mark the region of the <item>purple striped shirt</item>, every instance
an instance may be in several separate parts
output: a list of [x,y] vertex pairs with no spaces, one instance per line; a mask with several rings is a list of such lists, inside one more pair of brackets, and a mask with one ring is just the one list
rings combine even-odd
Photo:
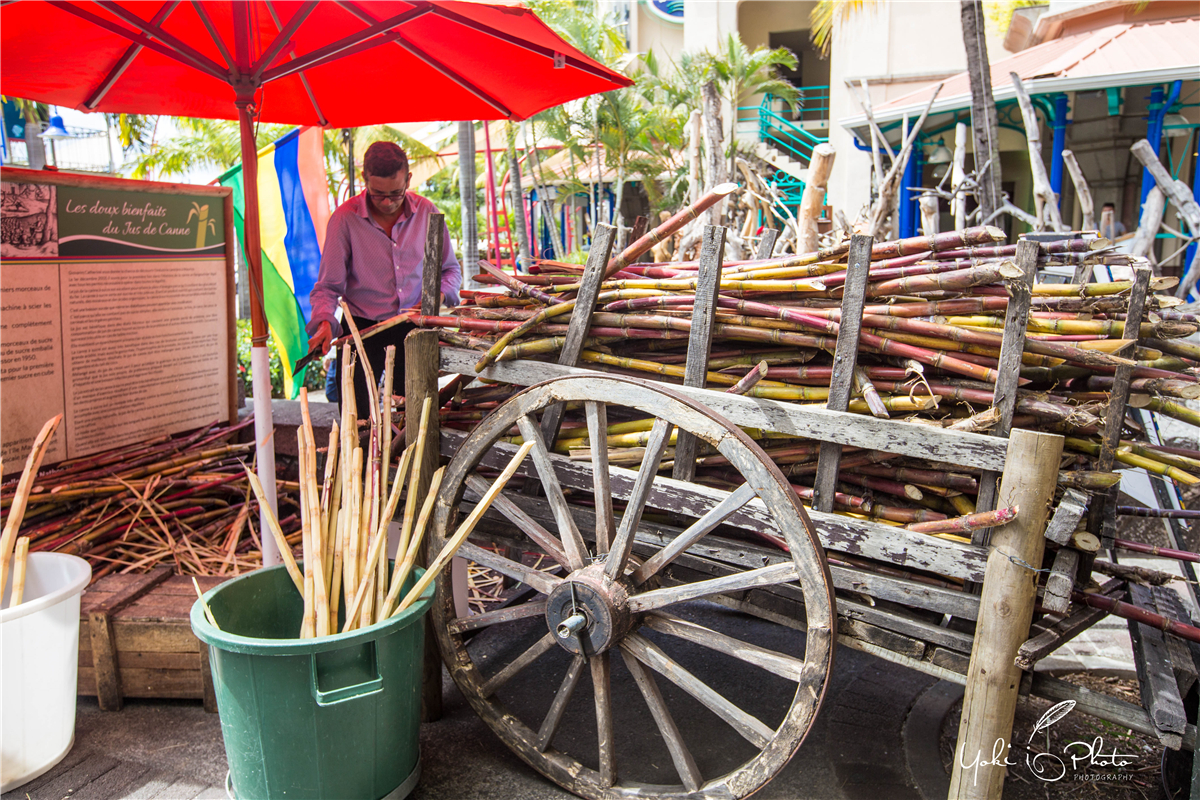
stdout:
[[[381,321],[420,303],[425,239],[429,215],[438,211],[431,201],[410,192],[406,196],[402,212],[389,235],[370,215],[365,191],[340,205],[330,217],[317,281],[310,294],[312,316],[306,330],[312,335],[322,321],[329,321],[336,331],[334,312],[338,306],[338,298],[344,298],[353,315]],[[443,224],[444,238],[441,288],[448,305],[458,304],[462,275],[447,229]]]

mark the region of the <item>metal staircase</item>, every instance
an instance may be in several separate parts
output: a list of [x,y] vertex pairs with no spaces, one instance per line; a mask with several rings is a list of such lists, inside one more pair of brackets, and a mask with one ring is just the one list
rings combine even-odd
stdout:
[[[739,128],[757,138],[753,152],[760,158],[777,168],[771,182],[786,199],[787,205],[798,205],[803,192],[808,166],[814,147],[828,141],[827,137],[818,136],[775,110],[776,98],[767,93],[757,107],[741,108],[739,112],[753,112],[749,117],[739,119]],[[803,98],[822,90],[827,94],[827,87],[802,87],[802,100],[796,104],[802,118],[815,110],[804,105]]]

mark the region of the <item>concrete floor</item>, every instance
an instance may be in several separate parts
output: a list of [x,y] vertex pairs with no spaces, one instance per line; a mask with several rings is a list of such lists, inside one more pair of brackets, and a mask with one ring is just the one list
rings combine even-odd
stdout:
[[[959,690],[919,674],[846,648],[840,648],[826,701],[806,742],[785,769],[755,797],[765,800],[822,800],[838,798],[869,800],[944,797],[948,781],[936,761],[936,741],[943,713]],[[80,698],[75,746],[66,759],[45,775],[3,796],[4,800],[39,800],[133,798],[224,798],[226,763],[218,716],[205,713],[199,703],[180,701],[128,701],[122,712],[101,712],[92,698]],[[421,727],[422,775],[412,800],[546,800],[573,797],[517,759],[471,710],[455,686],[446,677],[444,718]],[[706,711],[671,705],[699,760],[712,742],[728,742],[729,730]],[[766,707],[783,701],[758,682],[749,682],[744,696],[752,706]],[[621,737],[653,733],[651,727],[634,723],[634,730],[617,727]],[[591,704],[585,678],[578,694]],[[541,670],[554,672],[550,661]],[[663,686],[669,702],[677,702]]]

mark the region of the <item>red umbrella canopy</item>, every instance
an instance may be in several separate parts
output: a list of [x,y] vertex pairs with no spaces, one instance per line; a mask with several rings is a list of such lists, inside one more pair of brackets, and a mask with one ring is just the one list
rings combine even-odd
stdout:
[[51,2],[4,2],[0,18],[0,92],[82,110],[236,119],[235,99],[252,99],[256,117],[264,122],[349,127],[388,122],[438,120],[521,119],[575,98],[630,85],[629,79],[593,61],[560,38],[525,6],[486,2],[312,1],[231,2],[227,0]]

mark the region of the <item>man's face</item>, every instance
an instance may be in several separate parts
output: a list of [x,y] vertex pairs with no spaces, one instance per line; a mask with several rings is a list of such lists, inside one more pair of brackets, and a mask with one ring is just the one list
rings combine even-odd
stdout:
[[376,210],[382,214],[390,216],[398,212],[403,202],[411,176],[411,171],[404,170],[387,177],[365,174],[369,201]]

